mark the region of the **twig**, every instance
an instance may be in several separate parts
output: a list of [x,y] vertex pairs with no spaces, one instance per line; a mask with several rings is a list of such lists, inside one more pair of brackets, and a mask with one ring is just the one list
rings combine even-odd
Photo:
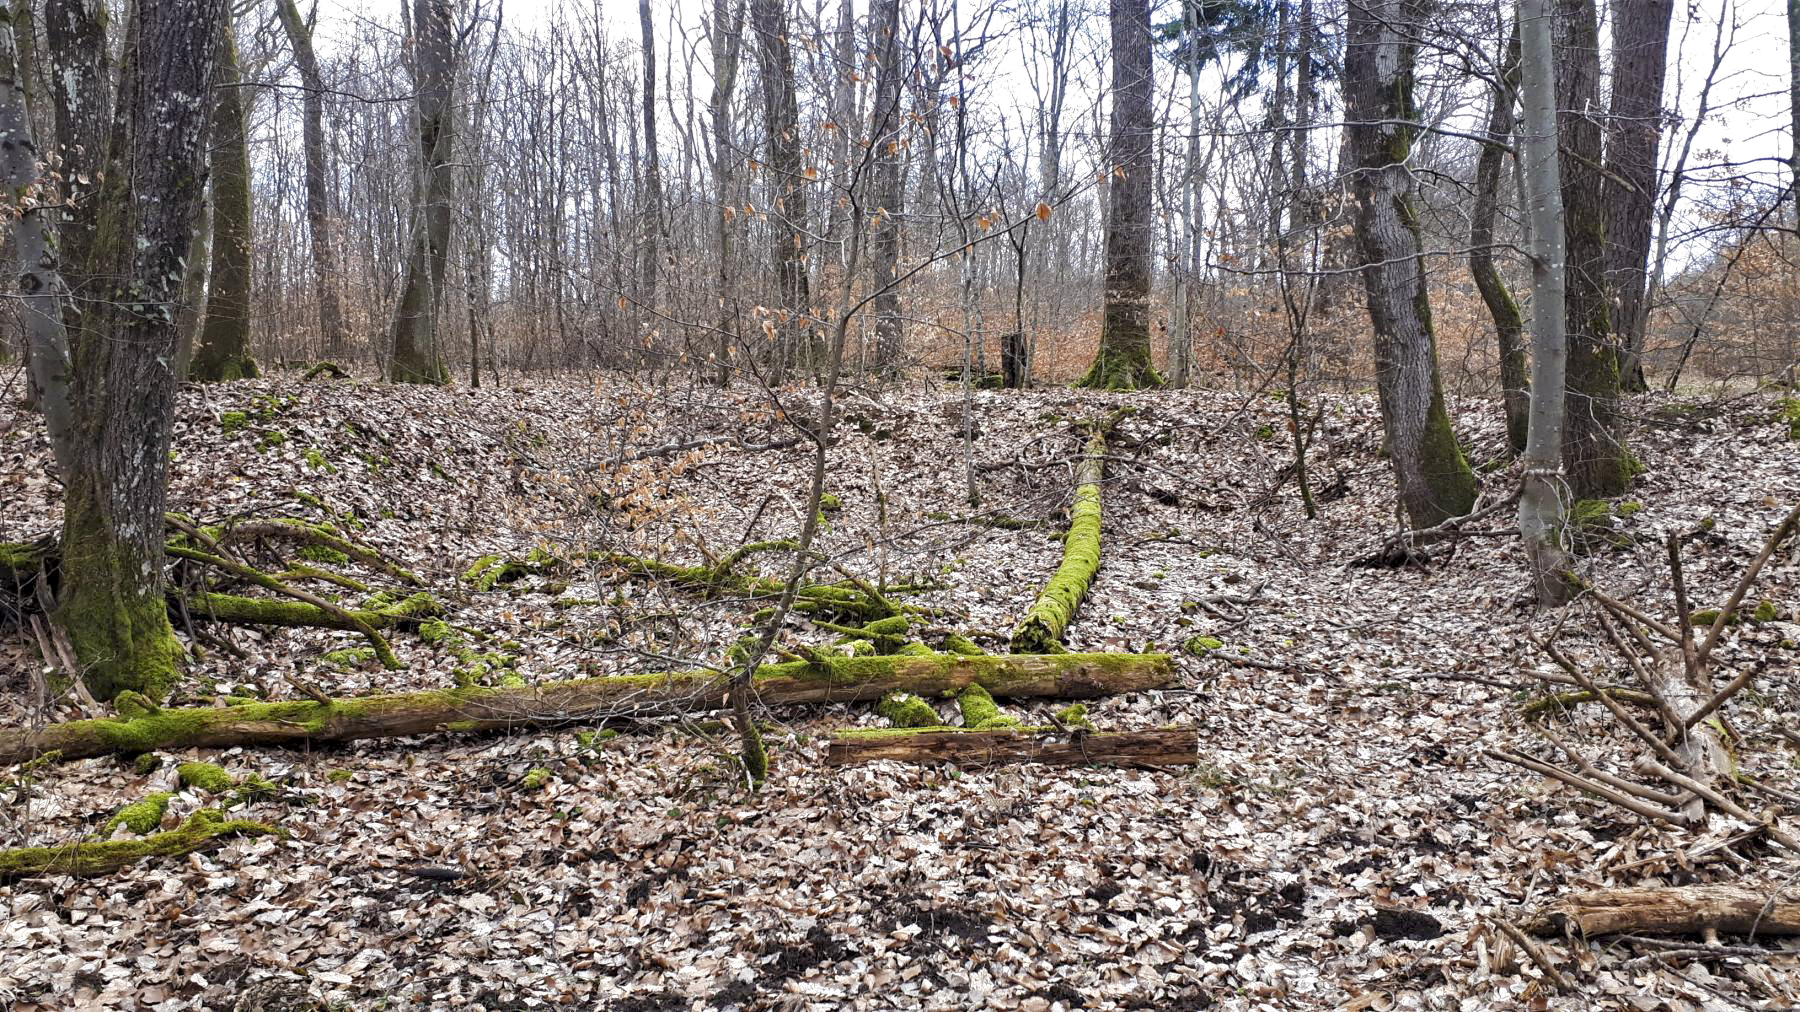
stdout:
[[1509,921],[1496,918],[1495,923],[1530,959],[1545,975],[1552,985],[1560,991],[1571,992],[1575,990],[1569,980],[1557,969],[1539,944],[1525,935],[1523,931]]
[[1758,555],[1741,577],[1725,605],[1716,616],[1705,641],[1698,649],[1697,662],[1704,665],[1721,636],[1728,619],[1741,604],[1751,585],[1777,547],[1800,519],[1800,501],[1786,515],[1766,541]]
[[1692,822],[1685,814],[1661,809],[1553,765],[1515,751],[1488,749],[1483,753],[1491,758],[1510,763],[1561,781],[1643,817],[1685,827],[1691,826]]

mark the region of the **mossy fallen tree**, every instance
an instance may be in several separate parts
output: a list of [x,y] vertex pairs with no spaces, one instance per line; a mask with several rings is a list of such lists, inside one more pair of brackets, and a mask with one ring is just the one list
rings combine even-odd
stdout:
[[[0,763],[17,763],[58,750],[63,760],[184,748],[297,745],[413,735],[438,731],[478,732],[715,710],[727,705],[728,679],[717,671],[695,671],[608,677],[511,687],[472,687],[343,699],[256,703],[220,708],[159,709],[135,698],[122,708],[122,718],[84,720],[31,729],[0,729]],[[1165,687],[1174,675],[1166,654],[928,655],[827,657],[760,667],[752,685],[766,705],[874,701],[899,691],[930,698],[955,695],[977,683],[997,698],[1057,697],[1084,698]]]
[[1083,458],[1077,469],[1077,487],[1061,563],[1011,637],[1011,649],[1016,653],[1046,653],[1061,649],[1061,642],[1101,563],[1102,494],[1106,439],[1116,415],[1090,435]]
[[[706,596],[736,595],[749,599],[779,599],[785,588],[783,581],[738,573],[734,567],[749,554],[760,551],[791,551],[798,546],[792,541],[755,542],[735,550],[712,566],[687,566],[621,553],[606,553],[596,557],[597,561],[613,565],[642,578],[660,580]],[[843,624],[862,626],[901,615],[907,610],[889,597],[922,589],[914,584],[877,589],[864,581],[847,579],[829,583],[808,583],[799,588],[793,606],[795,611],[813,618],[824,618]]]
[[1629,887],[1578,892],[1559,898],[1526,921],[1523,928],[1538,935],[1559,936],[1570,930],[1585,936],[1627,933],[1635,934],[1707,935],[1711,933],[1771,935],[1800,935],[1800,902],[1782,902],[1777,886],[1766,890],[1737,886],[1688,886],[1684,887]]
[[1069,765],[1115,765],[1164,767],[1187,766],[1198,763],[1199,731],[1192,727],[1123,732],[1072,731],[1053,727],[992,729],[978,728],[931,727],[910,729],[879,729],[838,732],[830,741],[825,764],[838,765],[884,760],[924,763],[953,762],[963,767],[1024,762]]
[[92,876],[116,872],[149,857],[169,857],[182,856],[211,848],[233,837],[275,834],[281,831],[272,826],[251,820],[227,819],[221,810],[208,808],[196,812],[175,828],[134,839],[98,842],[77,842],[51,847],[29,847],[0,851],[0,882],[40,875]]

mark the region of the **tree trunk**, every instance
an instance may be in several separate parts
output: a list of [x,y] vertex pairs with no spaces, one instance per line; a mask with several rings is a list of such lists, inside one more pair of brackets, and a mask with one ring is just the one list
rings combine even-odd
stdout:
[[229,819],[218,809],[203,809],[191,815],[178,827],[139,838],[108,841],[88,841],[44,847],[29,847],[0,851],[0,883],[37,875],[65,875],[79,877],[107,874],[135,866],[148,857],[177,857],[210,849],[233,837],[278,833],[273,826],[249,820]]
[[197,381],[222,381],[255,378],[260,373],[249,349],[252,239],[252,207],[245,102],[233,29],[228,17],[220,23],[212,102],[212,228],[211,261],[204,320],[188,375]]
[[171,0],[139,6],[126,46],[111,165],[102,182],[100,215],[91,250],[91,277],[108,279],[110,289],[84,307],[72,336],[71,435],[66,453],[61,602],[56,613],[94,694],[108,698],[127,688],[158,696],[175,681],[181,649],[167,618],[163,597],[164,517],[174,394],[175,313],[194,210],[205,186],[207,99],[219,22],[226,14],[221,0]]
[[1552,21],[1554,0],[1522,0],[1518,15],[1520,94],[1523,117],[1518,134],[1532,263],[1532,368],[1524,480],[1517,514],[1539,604],[1548,606],[1565,602],[1574,584],[1567,578],[1568,560],[1564,547],[1566,517],[1557,479],[1561,461],[1565,404],[1563,393],[1567,355],[1565,323],[1565,243],[1559,157]]
[[712,140],[712,165],[719,212],[717,220],[718,285],[717,362],[719,385],[729,384],[733,336],[736,332],[737,316],[731,269],[735,234],[736,202],[735,168],[738,156],[734,150],[730,108],[740,63],[744,9],[740,0],[734,13],[728,0],[713,0],[710,31],[714,66],[713,85],[709,106]]
[[[59,254],[77,301],[88,292],[89,285],[108,286],[111,279],[90,276],[91,252],[101,207],[99,195],[108,158],[114,110],[115,74],[108,37],[108,5],[106,0],[45,0],[44,26],[48,45],[48,79],[57,130],[51,151],[63,177],[65,210],[59,228]],[[72,302],[65,310],[69,330],[76,330],[80,308]]]
[[1407,165],[1414,133],[1413,68],[1422,13],[1414,0],[1378,0],[1350,6],[1344,74],[1347,116],[1346,143],[1353,159],[1353,187],[1357,203],[1356,232],[1363,260],[1362,272],[1374,336],[1378,392],[1388,447],[1394,464],[1401,503],[1412,526],[1423,529],[1468,512],[1477,495],[1474,478],[1454,435],[1442,395],[1431,314],[1420,247],[1420,229],[1412,198],[1413,179]]
[[338,262],[330,223],[331,205],[327,176],[327,151],[323,127],[324,83],[313,46],[311,24],[302,20],[294,0],[277,0],[276,8],[300,74],[303,88],[302,108],[305,169],[305,210],[309,229],[315,288],[323,355],[330,360],[343,356],[346,349],[346,330],[338,287]]
[[1569,928],[1586,937],[1610,934],[1654,934],[1703,935],[1709,932],[1763,936],[1800,936],[1800,903],[1782,902],[1779,894],[1741,886],[1711,885],[1675,887],[1632,887],[1584,891],[1559,898],[1524,924],[1525,929],[1539,935],[1560,936]]
[[1484,145],[1477,164],[1475,201],[1471,213],[1469,269],[1495,326],[1504,412],[1509,446],[1514,453],[1523,453],[1526,447],[1529,424],[1529,402],[1528,359],[1523,341],[1524,317],[1496,263],[1494,253],[1494,226],[1506,154],[1505,147],[1513,132],[1519,56],[1518,30],[1515,22],[1501,69],[1502,83],[1494,89]]
[[[124,705],[126,719],[83,720],[33,729],[0,729],[0,764],[18,763],[57,750],[63,761],[104,755],[186,748],[305,744],[403,736],[437,731],[480,732],[567,724],[587,720],[718,710],[727,704],[728,676],[703,670],[600,678],[507,688],[476,687],[331,700],[254,703],[241,706],[159,710]],[[1058,697],[1085,698],[1164,687],[1174,678],[1170,657],[1161,654],[937,655],[831,658],[766,666],[757,670],[753,688],[764,706],[878,700],[895,691],[935,697],[979,684],[996,698]]]
[[640,310],[655,318],[659,247],[662,229],[662,183],[655,114],[656,70],[653,28],[650,11],[650,0],[639,0],[643,78],[642,85],[642,117],[644,133],[644,206],[642,210],[639,292],[637,298]]
[[789,363],[814,364],[820,357],[809,315],[808,253],[804,231],[808,220],[793,64],[788,38],[786,0],[750,0],[751,24],[757,38],[768,147],[768,170],[773,199],[769,214],[781,318],[773,322],[776,334],[777,376],[783,375]]
[[1191,727],[1125,732],[1072,732],[1051,728],[1019,728],[999,730],[966,730],[958,728],[940,728],[889,730],[884,729],[838,732],[830,741],[825,763],[830,766],[885,760],[925,763],[951,762],[964,767],[1026,762],[1058,765],[1189,766],[1198,764],[1199,731]]
[[388,377],[392,382],[439,384],[449,381],[438,344],[437,328],[450,233],[452,173],[450,167],[454,136],[454,86],[456,67],[453,29],[455,0],[413,0],[414,53],[413,64],[420,149],[419,173],[404,283],[393,321]]
[[1617,325],[1621,347],[1620,382],[1625,389],[1637,392],[1647,391],[1642,362],[1648,313],[1646,278],[1657,184],[1664,84],[1673,0],[1622,0],[1612,10],[1613,73],[1610,112],[1605,133],[1606,174],[1604,184],[1607,283],[1617,300]]
[[1618,412],[1619,386],[1619,353],[1606,284],[1605,206],[1602,202],[1602,131],[1597,119],[1599,68],[1597,27],[1593,0],[1556,0],[1557,108],[1562,111],[1559,121],[1566,266],[1565,325],[1568,355],[1563,462],[1568,484],[1576,499],[1612,497],[1624,492],[1632,475]]
[[1151,365],[1150,304],[1152,265],[1152,152],[1155,138],[1152,36],[1148,0],[1111,0],[1110,13],[1112,80],[1109,162],[1113,177],[1108,185],[1106,232],[1106,274],[1102,329],[1097,359],[1078,385],[1102,389],[1134,389],[1159,386],[1164,382]]
[[868,140],[875,146],[874,184],[870,197],[874,221],[870,243],[872,283],[877,294],[873,305],[875,320],[875,367],[882,373],[898,370],[904,353],[900,295],[896,287],[900,249],[900,218],[904,209],[903,141],[907,133],[900,104],[903,69],[900,65],[899,0],[872,0],[870,19],[877,59],[876,88]]
[[1800,229],[1800,0],[1788,0],[1787,13],[1790,65],[1791,130],[1791,183],[1795,212],[1796,227]]

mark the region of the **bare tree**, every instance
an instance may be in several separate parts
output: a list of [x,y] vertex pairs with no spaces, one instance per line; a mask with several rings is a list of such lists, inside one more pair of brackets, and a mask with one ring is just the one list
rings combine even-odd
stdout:
[[712,91],[709,104],[714,188],[718,211],[716,218],[717,279],[719,284],[716,353],[719,383],[723,385],[729,381],[732,344],[738,314],[733,299],[732,269],[737,197],[735,166],[737,161],[730,109],[739,71],[743,36],[744,0],[739,0],[734,10],[729,0],[713,0],[709,34],[714,67]]
[[1163,383],[1151,364],[1150,314],[1152,215],[1152,149],[1154,142],[1152,38],[1147,0],[1112,0],[1110,10],[1112,81],[1110,136],[1112,171],[1106,232],[1106,279],[1100,347],[1094,363],[1080,385],[1105,389],[1134,389]]
[[654,39],[649,0],[639,0],[642,61],[642,118],[644,134],[644,199],[642,211],[639,290],[637,300],[640,306],[654,315],[656,310],[656,298],[659,245],[662,229],[663,186],[655,110],[656,70]]
[[452,153],[454,140],[454,90],[456,63],[454,0],[413,0],[413,66],[419,159],[411,231],[402,294],[394,312],[387,373],[394,382],[441,384],[449,380],[439,349],[438,324],[451,226]]
[[243,87],[235,36],[229,13],[219,22],[212,105],[212,239],[204,321],[188,372],[190,378],[202,381],[222,381],[257,377],[259,369],[250,354],[252,224],[250,161]]
[[1658,186],[1658,159],[1663,119],[1662,102],[1673,0],[1619,0],[1612,10],[1612,62],[1611,105],[1605,133],[1605,172],[1602,195],[1605,202],[1606,282],[1616,300],[1616,327],[1620,336],[1620,382],[1626,390],[1646,391],[1642,360],[1648,310],[1646,276],[1651,240],[1651,225]]
[[875,317],[875,368],[888,372],[898,368],[903,352],[900,295],[895,282],[899,260],[901,217],[904,210],[904,131],[900,107],[901,85],[899,0],[873,0],[869,14],[876,60],[876,89],[868,140],[874,147],[873,185],[870,199],[875,217],[870,244],[872,283],[878,293],[873,309]]
[[288,40],[302,83],[302,119],[305,174],[305,211],[308,224],[314,276],[313,280],[323,354],[328,357],[343,356],[346,345],[346,330],[338,285],[338,262],[331,221],[331,201],[327,178],[327,152],[323,123],[325,86],[313,45],[313,15],[303,20],[294,0],[277,0],[276,11]]
[[1466,513],[1475,501],[1476,484],[1452,429],[1443,396],[1413,193],[1413,177],[1407,166],[1418,118],[1413,102],[1413,75],[1423,11],[1417,0],[1378,0],[1350,6],[1344,69],[1347,144],[1354,167],[1352,181],[1357,205],[1356,235],[1362,250],[1362,272],[1374,337],[1377,387],[1387,441],[1405,514],[1416,528],[1425,528]]
[[786,0],[750,0],[751,26],[757,38],[768,150],[768,171],[774,193],[769,213],[781,319],[769,322],[778,335],[776,376],[782,375],[790,359],[813,365],[815,358],[809,314],[808,250],[804,228],[807,218],[807,196],[803,171],[793,64],[787,33]]

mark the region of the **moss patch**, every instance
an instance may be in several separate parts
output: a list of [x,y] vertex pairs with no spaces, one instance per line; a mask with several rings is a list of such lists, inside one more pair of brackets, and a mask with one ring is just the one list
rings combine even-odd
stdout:
[[943,723],[937,711],[925,700],[911,693],[893,693],[881,700],[876,707],[877,713],[888,720],[895,728],[910,728],[936,726]]
[[1212,651],[1220,650],[1224,647],[1223,641],[1216,637],[1208,635],[1198,635],[1187,638],[1183,644],[1184,650],[1192,656],[1203,656]]
[[177,777],[183,786],[194,788],[214,794],[225,794],[237,785],[235,781],[220,765],[203,762],[189,762],[181,764],[177,767]]
[[170,800],[174,795],[170,792],[155,792],[139,801],[123,806],[105,825],[101,834],[108,835],[117,827],[122,825],[131,831],[140,835],[152,833],[159,827]]
[[538,767],[527,771],[520,781],[520,787],[525,790],[532,791],[541,790],[551,782],[554,776],[548,768]]

